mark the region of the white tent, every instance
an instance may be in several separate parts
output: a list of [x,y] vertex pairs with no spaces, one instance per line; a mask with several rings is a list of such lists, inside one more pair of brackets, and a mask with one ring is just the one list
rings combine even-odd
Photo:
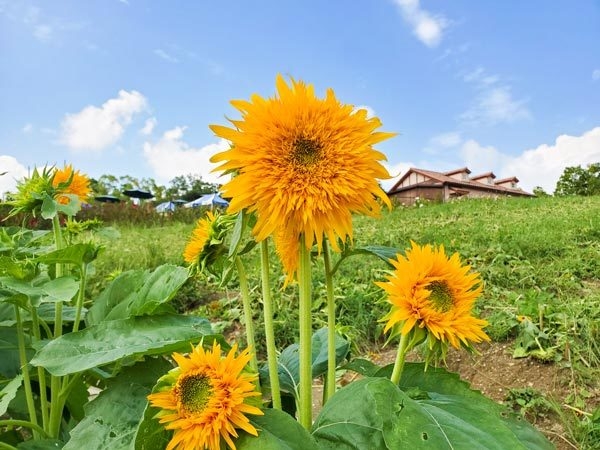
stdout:
[[213,194],[208,194],[201,196],[201,197],[183,205],[184,207],[188,208],[202,206],[208,206],[212,207],[216,206],[220,206],[224,207],[230,204],[216,193]]

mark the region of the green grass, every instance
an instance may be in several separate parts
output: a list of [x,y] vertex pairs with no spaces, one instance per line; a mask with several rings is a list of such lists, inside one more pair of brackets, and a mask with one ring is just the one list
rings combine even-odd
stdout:
[[[421,207],[398,207],[376,219],[357,217],[355,221],[354,245],[383,245],[405,250],[413,240],[421,244],[443,244],[448,252],[457,252],[481,274],[485,284],[484,292],[477,306],[478,313],[490,321],[487,331],[495,341],[515,339],[515,345],[523,355],[557,364],[569,371],[571,396],[567,400],[573,407],[590,412],[589,393],[596,389],[600,375],[600,196],[559,198],[521,198],[469,200],[446,204],[428,204]],[[373,257],[353,256],[343,262],[336,276],[336,299],[339,329],[352,340],[354,352],[361,352],[383,343],[382,324],[378,321],[389,309],[374,282],[384,277],[385,263]],[[107,279],[122,271],[137,268],[148,268],[164,263],[182,264],[181,254],[193,227],[190,223],[171,222],[143,228],[138,225],[117,225],[121,237],[116,240],[103,240],[105,248],[98,259],[91,289],[98,292]],[[220,288],[209,279],[189,281],[176,300],[181,308],[191,307],[226,327],[240,316],[235,279],[225,288]],[[279,345],[284,346],[295,341],[297,334],[297,295],[295,286],[283,287],[283,275],[273,267],[272,276],[276,316],[276,332]],[[596,425],[586,416],[580,421],[566,422],[573,438],[589,448],[600,444]],[[314,296],[313,307],[319,324],[325,324],[325,290],[321,259],[319,257],[313,280]],[[259,305],[259,258],[256,251],[245,258],[255,304]],[[259,306],[255,316],[258,324],[263,323]],[[596,438],[590,444],[589,431],[593,427]],[[529,319],[520,323],[520,316],[525,316]],[[258,326],[259,341],[262,329]]]

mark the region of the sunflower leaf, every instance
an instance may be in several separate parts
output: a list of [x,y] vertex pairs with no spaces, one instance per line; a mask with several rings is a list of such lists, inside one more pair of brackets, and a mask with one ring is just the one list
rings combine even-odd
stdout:
[[248,416],[252,424],[258,431],[258,436],[253,436],[245,432],[241,432],[239,437],[235,442],[237,450],[318,450],[319,448],[310,434],[295,420],[288,413],[273,409],[267,409],[264,416]]
[[120,320],[106,321],[77,332],[66,334],[50,342],[39,350],[31,362],[34,366],[41,366],[47,369],[52,375],[59,376],[80,372],[125,359],[135,358],[145,355],[167,354],[174,351],[189,350],[190,344],[204,338],[218,339],[212,332],[210,322],[203,318],[192,316],[168,315],[136,317]]
[[[70,432],[71,438],[64,447],[64,450],[77,450],[85,448],[86,450],[123,449],[129,449],[133,450],[137,433],[147,405],[147,397],[156,381],[160,377],[172,367],[162,358],[150,358],[125,370],[117,377],[111,380],[106,388],[92,401],[84,406],[85,418]],[[164,428],[155,421],[156,428]]]
[[424,373],[422,363],[405,367],[400,385],[403,391],[386,378],[367,378],[354,382],[337,392],[327,403],[313,425],[313,435],[321,448],[346,450],[361,448],[395,449],[400,448],[445,448],[462,449],[481,448],[501,450],[506,448],[517,449],[546,450],[554,447],[540,432],[524,421],[510,418],[503,407],[473,390],[456,375],[441,369],[429,369]]
[[[294,395],[297,399],[298,393],[300,376],[299,373],[299,345],[293,344],[283,350],[278,359],[278,371],[280,384],[280,388],[284,391]],[[312,374],[313,378],[319,377],[327,372],[327,356],[328,352],[327,343],[327,326],[313,333],[312,340]],[[336,365],[342,362],[346,356],[349,350],[349,343],[339,335],[336,334],[335,344],[336,352]],[[270,386],[268,365],[265,365],[260,368],[261,386]]]

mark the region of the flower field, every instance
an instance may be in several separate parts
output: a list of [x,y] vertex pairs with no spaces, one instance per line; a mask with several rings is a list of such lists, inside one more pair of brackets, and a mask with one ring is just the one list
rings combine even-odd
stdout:
[[[275,96],[231,101],[241,115],[231,126],[211,125],[213,131],[232,145],[212,158],[221,170],[233,175],[221,190],[231,201],[227,211],[208,211],[190,225],[160,220],[159,226],[76,220],[90,193],[88,177],[70,166],[37,170],[20,182],[10,203],[12,215],[30,215],[48,222],[47,231],[7,226],[0,230],[0,331],[3,337],[0,395],[0,448],[241,449],[392,449],[403,448],[504,449],[597,448],[600,438],[598,398],[600,290],[600,237],[596,198],[472,200],[450,204],[393,208],[377,181],[389,175],[382,164],[386,157],[373,147],[394,134],[380,131],[380,120],[339,101],[331,89],[320,99],[310,84],[278,76]],[[470,386],[443,364],[490,347],[488,342],[508,342],[514,358],[555,366],[561,395],[535,391],[535,378],[525,386],[510,386],[503,405]],[[559,428],[540,431],[529,421],[552,416]],[[394,349],[388,362],[368,356],[384,347]]]

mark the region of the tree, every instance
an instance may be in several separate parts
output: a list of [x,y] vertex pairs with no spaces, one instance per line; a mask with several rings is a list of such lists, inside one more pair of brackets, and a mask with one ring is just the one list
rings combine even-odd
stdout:
[[165,197],[169,198],[181,198],[185,200],[191,201],[205,194],[214,193],[218,191],[219,185],[203,181],[201,175],[191,174],[178,176],[170,181],[170,185],[165,192]]
[[577,195],[585,196],[600,195],[600,163],[593,163],[584,168],[580,166],[572,167],[566,167],[563,173],[558,180],[554,194],[558,196]]
[[540,186],[536,186],[533,190],[533,194],[538,197],[547,197],[550,195]]

